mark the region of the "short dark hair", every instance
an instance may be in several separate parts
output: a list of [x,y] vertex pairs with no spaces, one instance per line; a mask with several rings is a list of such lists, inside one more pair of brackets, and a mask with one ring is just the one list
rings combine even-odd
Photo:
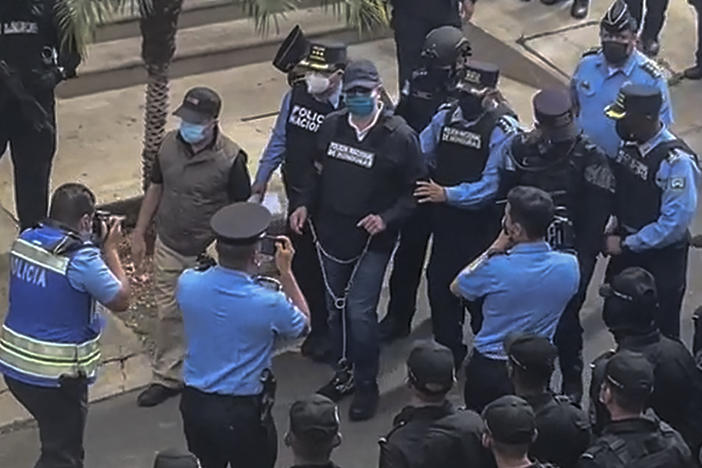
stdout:
[[256,253],[258,249],[257,243],[247,244],[234,244],[221,241],[218,240],[215,248],[219,257],[219,263],[227,265],[231,267],[235,266],[241,268],[243,268],[247,263]]
[[530,239],[534,239],[546,236],[548,226],[553,221],[554,211],[554,204],[551,196],[546,192],[535,187],[525,186],[518,186],[510,190],[507,196],[507,201],[510,208],[510,217],[512,221],[521,225],[525,230],[527,235]]
[[49,217],[51,219],[70,226],[75,226],[81,219],[84,215],[94,213],[96,208],[96,198],[93,192],[89,188],[82,184],[76,183],[66,183],[57,188],[53,193],[50,206]]
[[635,394],[627,394],[623,392],[615,386],[605,381],[605,385],[609,388],[612,394],[615,404],[624,410],[633,413],[641,413],[646,409],[650,395],[650,393],[642,392]]

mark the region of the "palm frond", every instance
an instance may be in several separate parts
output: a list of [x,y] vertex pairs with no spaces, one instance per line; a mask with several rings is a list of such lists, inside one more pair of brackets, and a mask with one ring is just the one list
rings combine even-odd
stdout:
[[88,44],[94,36],[95,29],[111,17],[119,13],[124,14],[142,14],[150,10],[151,0],[58,0],[54,8],[59,30],[60,44],[61,48],[78,51],[84,57]]
[[343,18],[347,25],[357,28],[360,34],[371,32],[386,27],[389,23],[386,0],[320,0],[321,5],[326,9],[330,10],[333,14],[339,18]]
[[256,29],[261,35],[266,36],[271,33],[271,28],[274,27],[277,34],[280,30],[279,19],[284,18],[286,13],[295,9],[297,5],[295,0],[241,0],[241,5],[247,16],[254,20]]

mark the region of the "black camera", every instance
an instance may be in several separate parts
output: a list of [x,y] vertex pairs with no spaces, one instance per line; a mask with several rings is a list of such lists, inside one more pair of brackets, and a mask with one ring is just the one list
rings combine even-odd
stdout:
[[[95,242],[100,243],[104,241],[111,227],[110,221],[114,216],[113,214],[107,211],[103,210],[96,210],[95,215],[94,213],[92,228],[93,238]],[[119,219],[115,222],[121,223],[123,219]]]
[[260,242],[260,253],[269,256],[274,257],[276,253],[276,244],[280,242],[275,236],[264,235]]

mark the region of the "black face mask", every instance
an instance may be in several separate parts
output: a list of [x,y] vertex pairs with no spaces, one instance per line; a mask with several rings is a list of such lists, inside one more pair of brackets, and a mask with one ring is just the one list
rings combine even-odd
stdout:
[[625,62],[629,56],[628,48],[628,44],[618,42],[610,41],[603,41],[602,44],[602,50],[603,54],[608,62],[613,65],[619,65]]
[[638,132],[626,119],[616,120],[615,126],[615,130],[618,135],[623,141],[627,141],[638,142],[640,138]]
[[462,93],[459,100],[459,105],[463,114],[464,118],[477,117],[483,110],[483,96],[477,96],[471,93]]

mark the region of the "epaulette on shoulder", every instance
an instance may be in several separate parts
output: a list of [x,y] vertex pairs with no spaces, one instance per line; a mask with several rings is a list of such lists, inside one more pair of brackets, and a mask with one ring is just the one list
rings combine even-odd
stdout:
[[662,73],[658,65],[652,60],[649,59],[640,65],[641,69],[643,70],[656,80],[662,77]]
[[581,57],[584,57],[596,55],[600,53],[601,49],[601,47],[593,47],[589,49],[582,53]]
[[497,120],[495,125],[500,128],[503,132],[507,133],[514,129],[514,125],[509,121],[508,117],[503,115]]

